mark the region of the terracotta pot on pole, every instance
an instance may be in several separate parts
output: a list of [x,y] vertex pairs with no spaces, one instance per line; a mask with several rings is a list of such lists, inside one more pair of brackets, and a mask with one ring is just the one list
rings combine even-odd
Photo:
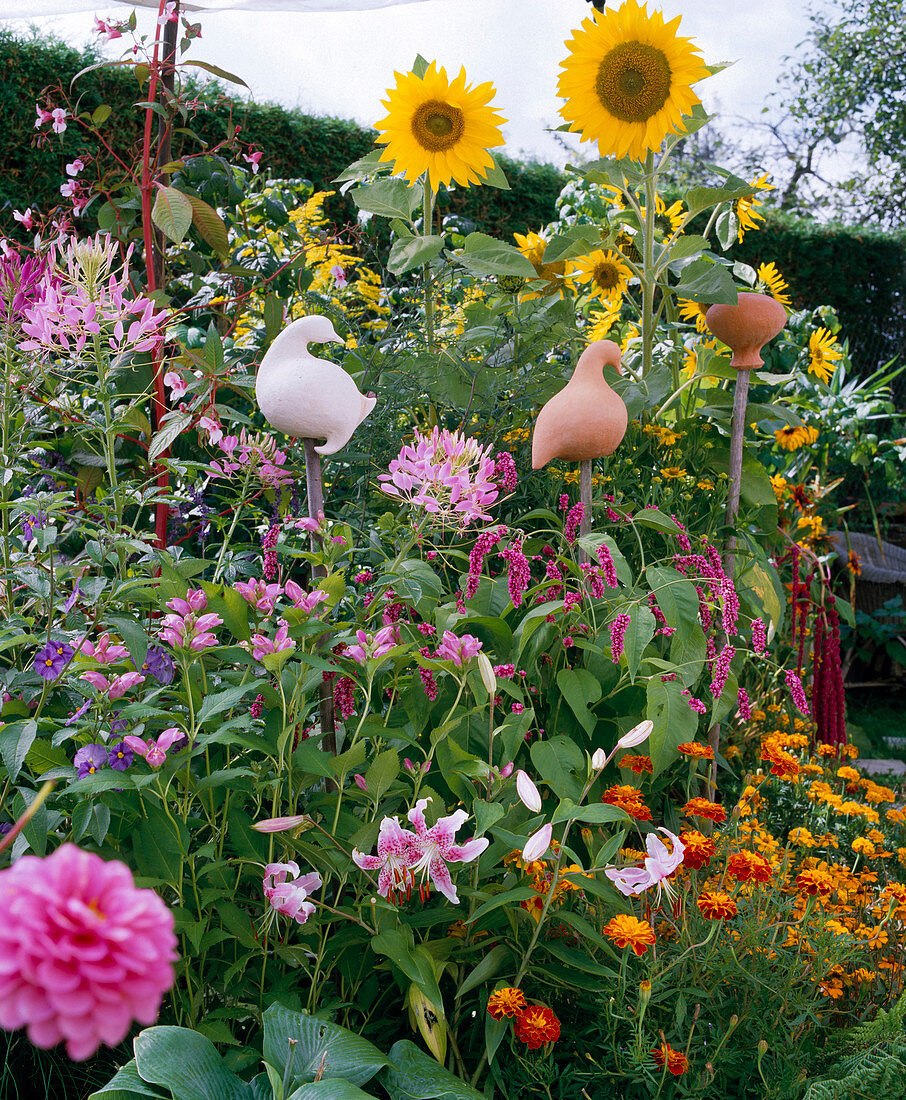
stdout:
[[[588,345],[580,357],[572,377],[565,387],[544,405],[535,421],[532,442],[532,468],[539,469],[554,459],[580,463],[580,501],[585,506],[580,532],[583,536],[590,533],[592,509],[592,466],[594,459],[612,454],[624,437],[628,424],[627,410],[623,401],[604,380],[603,368],[606,363],[620,370],[621,354],[618,345],[612,341],[602,340]],[[587,561],[587,555],[580,549],[580,561]]]

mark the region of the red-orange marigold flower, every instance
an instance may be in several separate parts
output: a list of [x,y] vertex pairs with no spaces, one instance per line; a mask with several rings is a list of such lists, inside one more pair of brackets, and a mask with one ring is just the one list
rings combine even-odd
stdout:
[[650,756],[641,755],[625,754],[617,764],[618,768],[630,770],[637,774],[648,773],[653,773],[653,765]]
[[811,896],[830,893],[834,887],[834,879],[828,872],[818,869],[805,869],[799,873],[795,881],[798,890]]
[[697,900],[698,907],[705,918],[714,920],[723,919],[730,919],[738,915],[738,909],[736,903],[728,894],[720,891],[702,891]]
[[487,1005],[487,1012],[496,1020],[506,1017],[516,1017],[528,1007],[524,995],[518,988],[510,987],[504,987],[494,992],[489,998]]
[[691,757],[712,760],[714,759],[714,750],[710,745],[706,745],[696,742],[681,743],[677,747],[679,752]]
[[717,823],[725,822],[727,814],[724,807],[707,799],[700,797],[696,797],[689,800],[683,808],[682,813],[686,816],[694,816],[712,820]]
[[550,1008],[533,1004],[517,1016],[514,1029],[517,1038],[526,1043],[530,1049],[537,1049],[545,1043],[554,1042],[559,1039],[561,1027],[559,1020]]
[[690,830],[680,833],[680,840],[684,846],[683,866],[692,869],[698,870],[705,866],[713,857],[715,853],[715,844],[713,840],[696,830]]
[[729,859],[727,869],[729,874],[739,882],[757,881],[763,883],[771,879],[772,871],[771,865],[765,857],[758,853],[746,850],[742,850],[734,853]]
[[621,948],[630,947],[635,954],[640,957],[655,943],[655,933],[648,921],[641,920],[631,915],[619,914],[611,919],[603,928],[603,934],[617,946]]
[[631,785],[615,785],[606,789],[600,800],[605,803],[616,806],[638,820],[652,820],[651,812],[642,800],[639,789]]
[[660,1067],[666,1066],[669,1072],[675,1076],[680,1076],[688,1071],[689,1063],[685,1054],[680,1051],[674,1050],[670,1045],[665,1043],[651,1052],[655,1062]]

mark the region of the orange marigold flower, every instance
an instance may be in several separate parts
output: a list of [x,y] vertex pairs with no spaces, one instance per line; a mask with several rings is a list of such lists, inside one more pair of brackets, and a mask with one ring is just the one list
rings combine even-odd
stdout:
[[782,749],[776,739],[766,739],[761,746],[760,759],[770,763],[770,770],[772,774],[784,779],[793,778],[798,774],[799,767],[798,763],[792,755]]
[[601,798],[602,802],[616,806],[638,820],[652,820],[651,812],[643,802],[639,789],[631,785],[617,785],[607,788]]
[[714,750],[710,745],[706,745],[695,742],[686,742],[678,745],[677,748],[679,752],[694,758],[699,758],[711,760],[714,759]]
[[523,992],[517,988],[511,987],[504,987],[494,992],[489,998],[486,1011],[494,1020],[499,1020],[505,1017],[515,1018],[528,1007]]
[[658,1067],[666,1067],[671,1074],[678,1077],[687,1072],[689,1065],[686,1055],[680,1051],[674,1050],[670,1045],[666,1043],[650,1052]]
[[771,865],[766,858],[758,853],[745,850],[734,853],[729,859],[727,869],[728,873],[739,882],[757,881],[763,883],[770,880],[772,873]]
[[545,1043],[557,1041],[560,1036],[561,1026],[559,1020],[551,1009],[541,1005],[531,1005],[516,1017],[515,1030],[516,1037],[527,1044],[530,1049],[537,1049]]
[[817,746],[816,752],[818,756],[828,758],[837,756],[839,748],[837,745],[822,743]]
[[713,920],[734,918],[738,913],[738,909],[735,901],[726,893],[718,891],[703,891],[697,900],[698,907],[704,917]]
[[819,842],[807,828],[803,827],[798,827],[791,830],[789,834],[789,839],[790,843],[800,846],[810,848],[818,846]]
[[855,769],[849,766],[843,766],[838,769],[836,773],[837,777],[854,782],[860,780],[860,773]]
[[630,947],[635,954],[640,957],[655,943],[655,933],[648,921],[641,920],[631,915],[619,914],[611,919],[603,928],[603,934],[617,946],[621,948]]
[[626,754],[620,760],[616,766],[621,769],[626,769],[638,774],[647,773],[653,773],[653,765],[650,757],[645,755],[640,755]]
[[698,831],[691,830],[680,833],[680,840],[684,847],[683,866],[692,869],[698,870],[705,866],[713,857],[715,853],[715,844],[713,840]]
[[711,820],[717,823],[725,822],[727,814],[724,807],[707,799],[700,797],[696,797],[689,800],[683,808],[682,813],[686,816],[695,816]]
[[800,872],[795,881],[798,890],[810,896],[830,893],[834,887],[834,878],[828,873],[820,869],[806,869]]

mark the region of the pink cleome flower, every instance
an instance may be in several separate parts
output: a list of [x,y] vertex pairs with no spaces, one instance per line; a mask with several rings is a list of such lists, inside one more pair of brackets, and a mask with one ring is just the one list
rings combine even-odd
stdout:
[[131,872],[122,862],[106,860],[66,843],[47,858],[25,855],[0,874],[0,1027],[11,1031],[26,1026],[31,1043],[45,1049],[65,1040],[68,1055],[75,1060],[87,1059],[104,1043],[112,1047],[123,1041],[134,1020],[149,1026],[156,1019],[164,993],[173,986],[176,943],[171,912],[153,890],[136,888]]

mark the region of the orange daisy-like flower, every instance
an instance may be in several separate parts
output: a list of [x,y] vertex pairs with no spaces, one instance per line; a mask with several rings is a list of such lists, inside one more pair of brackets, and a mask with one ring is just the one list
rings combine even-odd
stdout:
[[504,987],[494,992],[489,998],[486,1011],[493,1019],[498,1020],[505,1017],[514,1018],[527,1009],[528,1005],[522,992],[518,988],[510,987]]
[[693,816],[711,820],[719,824],[726,820],[727,815],[724,807],[707,799],[700,797],[696,797],[689,800],[683,808],[682,813],[686,816]]
[[560,1022],[551,1009],[544,1006],[534,1005],[527,1008],[517,1016],[514,1029],[517,1038],[526,1043],[530,1049],[537,1049],[545,1043],[554,1042],[559,1039],[561,1028]]
[[705,918],[714,920],[725,919],[730,919],[738,915],[738,909],[736,903],[727,893],[719,891],[702,891],[697,900],[697,906]]
[[630,947],[636,956],[642,956],[655,942],[655,933],[648,921],[640,920],[632,915],[620,914],[611,919],[603,929],[603,934],[617,946],[621,948]]
[[618,768],[630,770],[637,774],[648,773],[653,773],[653,765],[650,756],[641,755],[625,754],[617,764]]
[[854,551],[850,550],[848,554],[847,564],[847,568],[852,575],[856,577],[860,576],[862,572],[861,560],[859,557]]
[[657,1065],[662,1068],[666,1065],[669,1072],[673,1075],[678,1077],[687,1072],[689,1067],[689,1062],[685,1054],[680,1051],[674,1050],[670,1045],[666,1043],[650,1052]]
[[695,742],[686,742],[678,745],[677,748],[679,752],[691,757],[710,760],[714,760],[714,749],[709,745],[705,745]]
[[824,743],[817,745],[816,753],[820,757],[830,758],[838,756],[838,754],[841,746]]
[[772,873],[771,865],[765,857],[757,853],[746,850],[742,850],[734,853],[729,859],[727,869],[729,874],[739,882],[757,881],[763,883],[770,880]]
[[606,789],[600,801],[618,807],[637,820],[652,820],[651,812],[642,800],[639,789],[631,785],[615,785]]
[[802,870],[795,879],[797,890],[810,896],[822,894],[828,894],[834,889],[834,879],[829,873],[818,868]]
[[760,758],[771,764],[770,770],[772,774],[784,779],[794,778],[798,773],[799,767],[798,763],[792,755],[784,751],[774,739],[766,739],[762,742]]
[[713,840],[695,829],[680,833],[680,840],[684,847],[683,866],[692,869],[698,870],[705,866],[713,857],[715,853],[715,844]]

